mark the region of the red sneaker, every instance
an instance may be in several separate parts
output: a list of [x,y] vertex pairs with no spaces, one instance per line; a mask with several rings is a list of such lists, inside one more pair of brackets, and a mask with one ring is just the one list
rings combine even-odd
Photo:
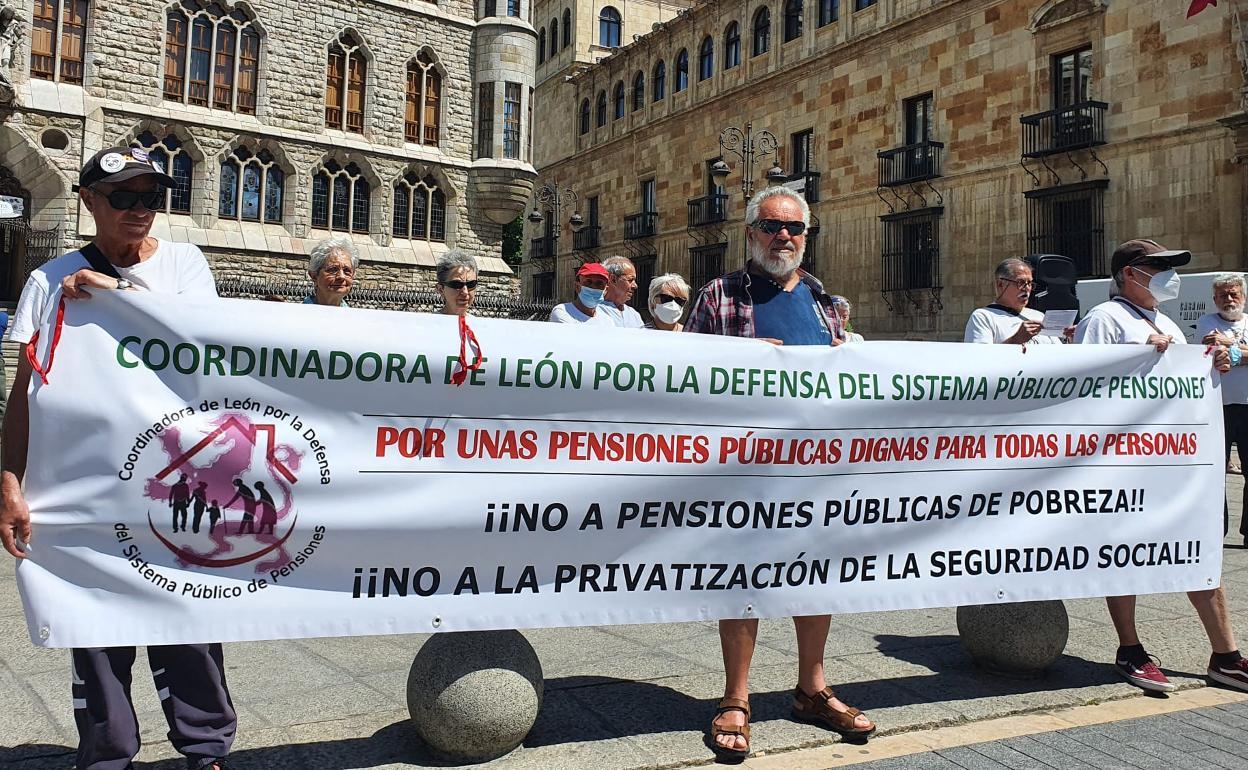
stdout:
[[1207,671],[1208,677],[1213,681],[1232,688],[1248,692],[1248,659],[1242,658],[1232,666],[1217,666],[1211,658]]
[[[1146,655],[1142,663],[1120,659],[1116,660],[1115,667],[1119,674],[1132,684],[1145,690],[1156,692],[1173,692],[1176,688],[1161,671],[1157,665],[1158,660],[1152,656]],[[1248,684],[1248,676],[1244,680]]]

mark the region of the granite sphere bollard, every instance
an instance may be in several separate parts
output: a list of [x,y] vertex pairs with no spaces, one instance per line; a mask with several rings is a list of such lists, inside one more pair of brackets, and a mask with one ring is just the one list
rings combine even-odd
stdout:
[[502,756],[517,747],[535,724],[543,697],[544,683],[540,661],[527,639],[516,630],[442,633],[429,637],[416,655],[409,673],[407,696],[410,717],[420,736],[435,751],[454,760],[480,762]]
[[1037,678],[1062,654],[1068,639],[1069,621],[1064,604],[1059,600],[1040,601],[958,607],[956,615],[958,631],[964,648],[978,665],[992,673],[1015,678]]

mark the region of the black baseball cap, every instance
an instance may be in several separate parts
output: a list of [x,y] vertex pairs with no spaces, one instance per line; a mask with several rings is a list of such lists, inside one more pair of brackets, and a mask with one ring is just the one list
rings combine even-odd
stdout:
[[1116,275],[1124,268],[1133,264],[1152,263],[1174,268],[1186,265],[1191,261],[1192,255],[1188,250],[1168,250],[1160,244],[1150,239],[1134,239],[1123,243],[1114,251],[1111,263],[1111,274]]
[[161,163],[150,158],[146,150],[139,147],[124,147],[117,146],[105,148],[96,153],[82,168],[75,191],[79,188],[88,187],[101,182],[116,183],[144,175],[153,175],[158,183],[171,188],[175,186],[173,178],[166,173]]

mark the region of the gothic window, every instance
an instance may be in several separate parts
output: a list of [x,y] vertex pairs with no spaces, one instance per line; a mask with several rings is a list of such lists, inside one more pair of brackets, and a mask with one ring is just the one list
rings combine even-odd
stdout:
[[550,24],[550,57],[554,57],[558,51],[558,39],[559,23],[557,18],[552,18]]
[[163,97],[167,100],[248,114],[255,114],[260,46],[260,35],[254,18],[240,7],[229,13],[217,3],[201,5],[200,0],[184,0],[166,13],[166,21]]
[[613,119],[617,120],[622,118],[625,113],[625,90],[623,82],[619,81],[616,85],[613,94]]
[[369,228],[370,204],[370,185],[363,177],[362,170],[353,162],[343,166],[331,158],[314,173],[312,181],[312,227],[342,232],[367,233]]
[[240,146],[221,162],[218,215],[222,218],[269,223],[278,223],[282,222],[284,191],[284,173],[269,150],[263,148],[254,153],[248,148]]
[[444,242],[446,238],[446,202],[444,193],[439,189],[436,180],[431,176],[420,177],[410,171],[394,184],[394,206],[393,235],[398,238]]
[[607,99],[605,91],[600,91],[597,98],[595,121],[596,127],[604,127],[607,121]]
[[752,46],[752,56],[757,56],[767,52],[769,48],[770,34],[770,10],[766,7],[761,7],[756,12],[753,23]]
[[788,42],[802,36],[803,31],[803,16],[804,4],[803,0],[787,0],[784,12],[784,41]]
[[590,105],[588,97],[581,102],[579,125],[579,131],[581,135],[588,133],[590,129]]
[[635,75],[633,80],[632,95],[632,111],[638,111],[644,107],[645,93],[645,79],[644,72],[638,71]]
[[87,22],[89,7],[88,0],[35,0],[32,19],[31,40],[31,77],[74,84],[82,84]]
[[660,101],[665,98],[666,72],[665,64],[661,59],[655,66],[653,78],[652,91],[652,101]]
[[352,32],[343,31],[329,44],[327,60],[325,103],[325,123],[326,127],[363,134],[363,119],[365,104],[365,90],[368,64],[360,41]]
[[675,77],[674,92],[680,92],[684,90],[688,87],[689,77],[689,59],[687,50],[683,49],[678,53]]
[[175,186],[168,190],[166,196],[165,212],[190,214],[191,208],[191,191],[194,162],[187,152],[180,139],[171,133],[159,138],[150,131],[144,131],[134,140],[148,152],[150,159],[159,163],[174,180]]
[[406,142],[435,146],[439,144],[440,112],[440,99],[442,91],[442,77],[432,57],[426,51],[422,51],[407,66],[406,108],[404,133]]
[[724,50],[724,69],[727,70],[735,67],[740,64],[740,30],[739,25],[735,20],[728,25],[725,33]]
[[713,63],[714,51],[713,38],[708,35],[703,40],[700,47],[699,56],[699,81],[703,81],[708,79],[713,75],[714,67]]
[[565,8],[563,12],[562,40],[561,44],[561,48],[566,48],[571,42],[571,16],[570,9]]
[[537,51],[537,63],[541,64],[545,61],[546,41],[546,28],[544,27],[539,31]]
[[621,17],[618,11],[609,5],[602,9],[599,18],[599,46],[611,48],[619,47],[621,43],[622,25]]

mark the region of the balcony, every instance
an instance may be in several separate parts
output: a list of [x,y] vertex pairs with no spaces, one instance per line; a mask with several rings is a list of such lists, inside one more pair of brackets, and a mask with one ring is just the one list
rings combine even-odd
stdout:
[[725,193],[718,193],[688,200],[688,227],[698,227],[725,221],[729,196]]
[[802,195],[806,202],[812,204],[819,201],[819,186],[820,172],[809,170],[802,172],[798,172],[791,175],[785,185]]
[[1064,107],[1021,117],[1020,122],[1023,128],[1023,140],[1022,157],[1027,158],[1039,158],[1055,154],[1089,148],[1106,144],[1105,133],[1105,117],[1109,104],[1097,101],[1086,101]]
[[657,234],[657,212],[642,212],[635,214],[625,217],[625,240],[633,240],[651,237]]
[[577,251],[591,250],[600,247],[600,239],[601,227],[597,225],[589,225],[573,232],[573,249]]
[[941,176],[941,163],[944,143],[929,140],[878,152],[878,187],[894,187],[933,179]]
[[555,257],[557,253],[557,238],[553,237],[540,237],[531,239],[530,256],[530,260],[547,259],[551,259]]

